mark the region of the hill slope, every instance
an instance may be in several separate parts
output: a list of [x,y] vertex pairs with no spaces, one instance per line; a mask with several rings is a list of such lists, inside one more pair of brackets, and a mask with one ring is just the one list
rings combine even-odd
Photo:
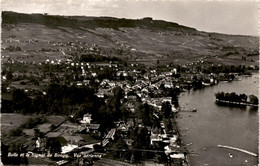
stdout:
[[[202,32],[192,28],[169,22],[147,18],[137,20],[125,19],[120,19],[108,17],[103,17],[51,16],[39,14],[22,14],[11,12],[2,12],[3,21],[2,28],[2,47],[6,48],[11,45],[19,46],[21,50],[18,57],[18,52],[12,52],[7,50],[3,50],[4,54],[11,57],[20,58],[26,61],[33,61],[33,57],[39,60],[46,60],[46,57],[51,58],[61,58],[64,54],[56,50],[62,50],[67,54],[77,51],[82,47],[82,54],[92,47],[97,47],[102,50],[102,54],[116,56],[132,61],[136,61],[146,63],[155,63],[158,59],[162,62],[186,63],[204,59],[215,62],[231,63],[250,64],[257,64],[258,58],[258,48],[259,42],[257,37],[232,35]],[[48,52],[44,51],[39,52],[40,49],[49,49]],[[35,38],[38,42],[28,42]],[[242,61],[242,57],[247,59]],[[72,41],[75,45],[71,45]]]

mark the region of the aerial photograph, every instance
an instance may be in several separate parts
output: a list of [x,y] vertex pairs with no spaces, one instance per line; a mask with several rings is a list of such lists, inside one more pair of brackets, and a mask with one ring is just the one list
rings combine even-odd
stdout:
[[1,0],[1,100],[0,165],[72,166],[259,166],[259,38],[258,23],[260,19],[258,10],[260,3],[256,0],[237,1],[233,0],[194,0],[190,1],[180,0]]

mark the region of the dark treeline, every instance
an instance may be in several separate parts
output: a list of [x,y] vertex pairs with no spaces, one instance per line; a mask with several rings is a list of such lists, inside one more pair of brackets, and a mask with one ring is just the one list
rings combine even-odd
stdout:
[[80,62],[105,62],[114,61],[118,61],[119,59],[115,57],[107,57],[103,56],[99,55],[101,56],[90,54],[84,54],[80,56]]
[[203,72],[206,73],[218,73],[216,74],[223,73],[239,73],[243,74],[248,73],[248,70],[252,70],[252,68],[251,67],[247,67],[244,65],[240,65],[236,66],[232,65],[223,65],[215,66],[217,65],[214,65],[210,66],[205,69],[203,69]]
[[21,51],[21,48],[18,46],[13,46],[11,45],[5,48],[5,49],[10,51],[13,52],[17,51]]
[[[2,100],[2,110],[0,111],[7,113],[11,113],[15,112],[25,114],[43,114],[52,115],[54,114],[59,115],[63,115],[67,116],[72,115],[76,118],[82,117],[87,110],[82,109],[83,106],[89,110],[99,110],[100,105],[104,104],[93,94],[95,93],[94,89],[86,87],[82,88],[74,87],[68,87],[64,85],[52,84],[48,86],[46,91],[46,95],[38,94],[33,97],[30,96],[22,90],[16,88],[12,93],[12,100]],[[97,117],[98,115],[94,116]]]
[[127,119],[129,116],[129,112],[126,108],[122,106],[121,101],[124,96],[124,91],[119,87],[113,88],[113,96],[106,97],[107,102],[103,99],[98,98],[95,94],[95,90],[93,88],[85,87],[68,87],[64,85],[52,84],[48,86],[46,91],[46,95],[39,94],[33,97],[30,96],[22,90],[16,88],[12,93],[12,100],[2,100],[2,113],[10,113],[35,114],[58,115],[62,115],[74,118],[70,118],[73,122],[77,122],[82,119],[84,114],[90,113],[94,122],[101,124],[101,128],[105,130],[110,128],[114,125],[113,121],[119,120],[120,118]]
[[3,100],[2,107],[2,112],[19,112],[24,114],[37,113],[46,114],[44,113],[51,114],[69,114],[72,109],[71,107],[74,105],[92,102],[98,104],[98,99],[94,95],[94,89],[88,88],[69,87],[62,85],[52,84],[48,86],[46,91],[47,95],[37,95],[32,98],[26,93],[22,90],[16,88],[12,93],[12,99],[14,100],[9,101]]
[[59,26],[75,28],[83,27],[91,29],[94,29],[99,27],[102,28],[109,28],[118,29],[121,27],[132,27],[130,28],[140,27],[156,29],[168,29],[172,28],[183,29],[194,31],[195,31],[195,29],[177,24],[177,23],[168,22],[160,20],[152,20],[152,18],[146,18],[138,20],[128,19],[123,19],[125,18],[120,19],[107,17],[101,17],[93,18],[83,17],[80,19],[77,17],[53,16],[40,14],[26,14],[4,11],[6,12],[2,12],[2,18],[3,24],[8,23],[39,23],[48,26]]
[[249,95],[249,102],[248,100],[248,96],[245,94],[239,94],[239,95],[234,92],[230,93],[219,92],[215,94],[217,100],[227,101],[232,102],[245,103],[249,103],[258,105],[258,100],[257,96],[253,95]]

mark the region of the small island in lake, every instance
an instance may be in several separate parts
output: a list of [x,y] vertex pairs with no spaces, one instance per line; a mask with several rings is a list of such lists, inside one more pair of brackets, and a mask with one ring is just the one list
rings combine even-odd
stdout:
[[[246,94],[239,94],[239,95],[234,92],[230,93],[219,92],[215,94],[216,98],[216,103],[220,105],[230,105],[247,106],[258,106],[259,101],[257,97],[258,96],[252,95],[247,96]],[[249,97],[249,101],[248,99]]]

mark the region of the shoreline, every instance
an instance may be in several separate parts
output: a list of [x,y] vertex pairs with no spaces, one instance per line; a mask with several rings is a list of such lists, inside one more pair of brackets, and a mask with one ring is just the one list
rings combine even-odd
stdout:
[[[181,147],[185,148],[187,151],[188,152],[189,152],[189,147],[188,149],[183,138],[182,139],[182,135],[185,135],[182,130],[180,132],[179,128],[180,129],[178,125],[179,112],[177,112],[176,117],[175,119],[178,130],[178,133],[180,137],[181,141]],[[188,153],[187,152],[187,156],[185,160],[186,161],[188,166],[192,166],[191,165],[190,153]],[[250,77],[251,77],[255,74],[259,73],[259,71],[252,71],[249,76]],[[213,86],[217,85],[222,82],[226,82],[224,81],[219,81],[218,84],[213,85]],[[247,105],[250,106],[254,106],[258,107],[258,105],[250,104],[252,105]],[[180,94],[186,92],[188,91],[181,91]],[[200,89],[197,90],[201,90],[205,88],[206,87],[208,86],[206,86]],[[233,80],[231,82],[235,81],[237,80]],[[179,109],[181,106],[180,104]]]
[[256,104],[251,103],[247,102],[237,102],[225,100],[222,100],[216,99],[216,103],[219,104],[235,105],[242,106],[251,106],[258,107],[258,105]]
[[184,161],[185,161],[186,165],[187,166],[191,166],[190,161],[189,155],[189,151],[184,143],[183,139],[182,138],[182,134],[179,129],[180,129],[178,125],[178,120],[177,122],[178,115],[178,111],[173,117],[173,119],[172,117],[174,123],[175,123],[177,131],[176,131],[178,136],[180,140],[180,147],[184,149],[187,153],[187,154]]

